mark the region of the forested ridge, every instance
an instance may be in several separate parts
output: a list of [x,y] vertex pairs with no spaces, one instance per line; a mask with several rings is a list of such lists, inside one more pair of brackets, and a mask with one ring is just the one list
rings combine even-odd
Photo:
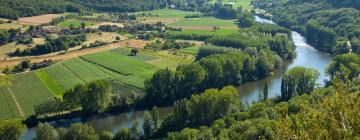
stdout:
[[0,0],[1,5],[0,6],[0,17],[3,18],[16,19],[20,17],[24,17],[37,15],[44,14],[52,14],[68,12],[80,12],[84,7],[80,5],[69,2],[62,0]]
[[192,11],[201,10],[203,11],[210,8],[204,5],[208,4],[208,0],[0,0],[0,17],[3,18],[16,19],[20,17],[24,17],[37,15],[44,14],[54,13],[75,12],[100,11],[98,12],[120,12],[124,13],[127,12],[146,11],[158,9],[168,8],[172,8],[185,10]]
[[297,0],[293,1],[285,0],[254,0],[253,4],[257,7],[265,10],[273,15],[273,19],[279,24],[297,31],[305,35],[308,42],[318,49],[331,54],[340,54],[350,52],[360,53],[359,45],[360,31],[360,2],[355,0]]

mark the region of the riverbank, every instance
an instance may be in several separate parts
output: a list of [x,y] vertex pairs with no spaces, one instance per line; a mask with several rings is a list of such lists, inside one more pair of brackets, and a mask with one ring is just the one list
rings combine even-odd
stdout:
[[[266,81],[268,81],[269,87],[269,98],[275,97],[280,95],[281,79],[285,71],[289,69],[297,66],[301,66],[309,68],[314,68],[320,72],[320,76],[317,82],[319,86],[323,86],[323,81],[330,78],[325,74],[326,65],[330,64],[331,56],[316,50],[306,43],[306,39],[296,32],[292,32],[292,38],[296,46],[296,52],[297,56],[294,60],[286,62],[277,70],[275,71],[273,75],[265,79],[254,82],[250,82],[245,84],[238,87],[240,92],[240,100],[245,103],[251,103],[259,99],[259,95],[262,91],[264,85]],[[130,128],[133,121],[138,120],[141,125],[143,122],[143,117],[144,111],[132,111],[124,113],[121,113],[117,115],[113,115],[104,117],[91,117],[87,120],[82,121],[77,118],[55,122],[50,122],[56,127],[68,127],[71,123],[82,122],[91,125],[95,130],[97,132],[107,131],[116,132],[121,128],[125,127]],[[172,107],[168,107],[164,108],[159,108],[159,117],[163,118],[171,111]],[[31,139],[35,136],[35,128],[30,128],[32,129],[28,129],[25,135],[26,140]],[[259,18],[258,17],[257,22],[265,22],[265,19]]]

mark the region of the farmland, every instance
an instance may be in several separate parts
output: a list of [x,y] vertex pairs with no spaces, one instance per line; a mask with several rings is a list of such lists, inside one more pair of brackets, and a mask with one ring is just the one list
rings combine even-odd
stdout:
[[[243,8],[248,10],[252,9],[251,2],[251,0],[222,0],[223,5],[224,4],[228,4],[233,5],[233,8],[243,7]],[[213,3],[217,1],[218,0],[212,0],[211,3]]]
[[0,119],[15,118],[23,117],[28,116],[34,113],[33,106],[45,100],[49,97],[54,96],[43,83],[36,75],[35,73],[24,73],[26,74],[21,74],[10,76],[13,78],[7,79],[9,84],[5,86],[4,85],[0,87],[0,93],[1,97],[0,102],[2,110],[10,110],[5,113],[1,112],[0,115]]
[[156,71],[156,67],[148,64],[140,60],[131,58],[131,56],[127,56],[116,54],[118,53],[110,52],[101,52],[103,53],[91,54],[93,55],[88,55],[81,57],[83,59],[87,61],[103,67],[110,70],[123,75],[133,75],[137,76],[141,78],[150,78],[155,71]]
[[216,26],[225,29],[237,29],[237,25],[235,24],[235,20],[226,20],[215,18],[209,17],[205,17],[207,18],[200,18],[186,19],[182,20],[169,24],[168,25],[168,26],[175,27],[180,27],[184,29],[190,29],[207,30],[212,30],[214,26]]
[[61,14],[47,14],[43,15],[28,17],[24,17],[19,19],[18,21],[20,24],[31,25],[38,25],[46,23],[48,23],[53,19],[57,17],[59,17],[63,15]]
[[138,12],[132,13],[130,14],[135,14],[137,15],[142,14],[149,15],[149,14],[158,18],[172,18],[181,19],[185,17],[186,15],[199,14],[201,13],[194,12],[190,12],[178,10],[168,9],[160,9],[158,10],[149,11],[143,12]]
[[181,31],[169,31],[168,33],[175,35],[189,35],[193,34],[202,35],[227,35],[238,32],[238,30],[230,29],[211,30],[199,30],[189,29],[185,29]]
[[15,29],[17,29],[23,27],[23,26],[16,23],[4,23],[0,24],[0,30]]
[[[168,67],[173,69],[178,65],[187,63],[192,61],[189,59],[185,59],[180,56],[173,55],[166,51],[160,52],[141,51],[135,56],[129,56],[131,48],[119,48],[108,51],[87,55],[62,62],[50,67],[27,73],[21,74],[2,76],[0,82],[0,100],[1,110],[0,119],[16,118],[28,116],[34,114],[33,106],[53,96],[61,97],[64,92],[78,84],[84,84],[94,80],[103,79],[108,79],[113,87],[114,87],[113,92],[122,96],[131,96],[126,94],[142,93],[141,89],[144,87],[144,81],[152,76],[153,73],[159,68],[163,68]],[[16,102],[20,105],[18,109]],[[19,110],[23,111],[22,115]],[[15,99],[11,96],[14,95]]]
[[85,23],[85,26],[92,26],[96,24],[93,22],[84,21],[74,20],[67,20],[69,21],[65,21],[58,24],[58,26],[63,27],[70,27],[70,25],[72,25],[76,28],[80,27],[82,22]]

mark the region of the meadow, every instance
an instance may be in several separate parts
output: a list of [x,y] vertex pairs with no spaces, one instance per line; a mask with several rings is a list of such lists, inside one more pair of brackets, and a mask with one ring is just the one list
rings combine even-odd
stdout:
[[[222,3],[225,4],[229,4],[233,5],[233,8],[243,7],[244,9],[251,10],[252,8],[251,4],[251,0],[222,0]],[[211,3],[214,3],[218,0],[212,0]]]
[[142,14],[146,14],[146,15],[150,14],[154,16],[157,16],[158,14],[158,18],[174,18],[181,19],[188,15],[199,14],[201,13],[193,12],[183,11],[179,10],[169,9],[160,9],[156,10],[143,12],[139,12],[129,13],[131,14],[135,14],[137,15]]
[[105,52],[99,53],[83,56],[81,58],[87,61],[98,65],[123,75],[130,75],[140,77],[145,79],[146,78],[150,78],[155,71],[157,70],[156,67],[148,64],[143,61],[136,59],[130,57],[132,56],[128,56],[120,55],[117,53],[107,51],[109,52]]
[[228,29],[212,30],[201,30],[189,29],[185,29],[181,31],[168,31],[167,33],[175,35],[189,35],[193,34],[202,35],[228,35],[233,33],[237,33],[239,31],[235,29]]
[[193,56],[182,55],[180,54],[174,55],[173,52],[167,51],[166,50],[164,51],[153,52],[149,51],[144,51],[142,52],[149,55],[153,55],[159,58],[159,59],[148,61],[145,62],[147,63],[155,66],[158,68],[162,69],[167,68],[171,68],[169,69],[175,70],[177,66],[184,64],[186,64],[192,62],[192,59],[189,59]]
[[174,27],[180,27],[184,29],[190,29],[207,30],[212,30],[214,26],[216,26],[225,29],[237,29],[237,24],[236,26],[235,20],[228,20],[220,19],[212,17],[205,17],[201,18],[195,18],[180,20],[176,22],[168,24],[167,26]]
[[76,28],[80,27],[82,22],[84,22],[86,27],[95,25],[95,23],[93,22],[86,21],[72,20],[69,20],[62,22],[58,24],[58,26],[63,27],[70,27],[70,25],[72,25]]

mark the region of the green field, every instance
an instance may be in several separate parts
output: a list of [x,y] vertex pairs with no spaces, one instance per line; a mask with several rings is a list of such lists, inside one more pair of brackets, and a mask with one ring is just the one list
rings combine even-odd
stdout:
[[[11,76],[13,78],[8,79],[11,84],[4,86],[0,87],[0,103],[1,107],[0,114],[0,119],[4,119],[24,117],[34,114],[33,106],[45,100],[53,95],[52,93],[43,83],[37,76],[35,73],[30,72],[30,73],[19,74]],[[18,102],[19,108],[17,107],[16,103]],[[20,113],[20,109],[21,110],[23,114]]]
[[216,18],[208,17],[206,18],[198,18],[188,19],[180,20],[180,21],[169,24],[167,25],[170,26],[204,26],[211,26],[228,27],[232,27],[236,28],[238,26],[235,24],[235,20],[225,20]]
[[8,88],[0,88],[0,119],[4,119],[15,118],[21,117],[19,112],[16,106],[16,104],[12,97],[12,95],[8,92]]
[[228,35],[233,33],[237,33],[239,31],[235,29],[222,29],[214,31],[215,30],[197,30],[189,29],[185,29],[181,31],[168,31],[168,33],[176,35],[189,35],[193,34],[202,35]]
[[201,13],[191,12],[183,11],[179,10],[167,9],[158,9],[160,10],[147,11],[143,12],[139,12],[129,13],[132,14],[141,14],[145,13],[146,15],[150,13],[150,14],[154,16],[157,15],[160,17],[158,18],[183,18],[187,15],[199,14]]
[[149,54],[150,55],[154,55],[160,58],[152,61],[146,61],[147,63],[155,66],[158,68],[164,69],[165,68],[169,68],[173,70],[175,70],[177,66],[188,63],[192,62],[192,60],[187,58],[185,58],[181,56],[177,56],[172,54],[168,51],[162,51],[156,52],[144,51],[143,53]]
[[[139,53],[135,56],[131,56],[129,57],[145,61],[150,61],[158,59],[158,58],[153,56],[141,53]],[[131,53],[131,48],[118,48],[110,51],[113,52],[118,53],[122,55],[129,56]]]
[[101,66],[110,70],[118,73],[124,75],[128,75],[135,76],[143,78],[150,78],[155,71],[157,70],[156,67],[148,64],[143,61],[137,59],[131,58],[131,56],[118,55],[120,54],[113,52],[101,52],[103,53],[99,53],[88,55],[81,57],[82,58],[90,62]]
[[[112,89],[113,93],[117,94],[121,94],[121,97],[126,96],[143,96],[144,81],[150,78],[157,69],[167,67],[174,68],[177,66],[191,61],[192,60],[179,58],[177,56],[164,52],[149,52],[141,51],[135,56],[129,56],[131,49],[129,48],[123,48],[84,56],[80,58],[71,59],[54,65],[50,67],[35,71],[22,74],[10,75],[0,77],[0,119],[5,119],[25,117],[34,114],[34,105],[44,101],[50,97],[56,96],[61,97],[64,92],[78,84],[84,84],[94,80],[104,79],[111,81]],[[18,103],[19,107],[15,104]]]
[[[74,25],[75,28],[77,28],[81,26],[82,21],[76,20],[67,20],[69,21],[65,21],[58,24],[58,26],[63,27],[70,27],[71,24]],[[91,26],[95,25],[95,23],[86,21],[87,22],[84,22],[86,26]]]
[[[252,9],[251,2],[251,0],[222,0],[222,3],[225,4],[229,4],[233,5],[233,8],[243,7],[244,9],[248,9],[248,10]],[[211,3],[213,3],[217,1],[218,0],[212,0]]]

